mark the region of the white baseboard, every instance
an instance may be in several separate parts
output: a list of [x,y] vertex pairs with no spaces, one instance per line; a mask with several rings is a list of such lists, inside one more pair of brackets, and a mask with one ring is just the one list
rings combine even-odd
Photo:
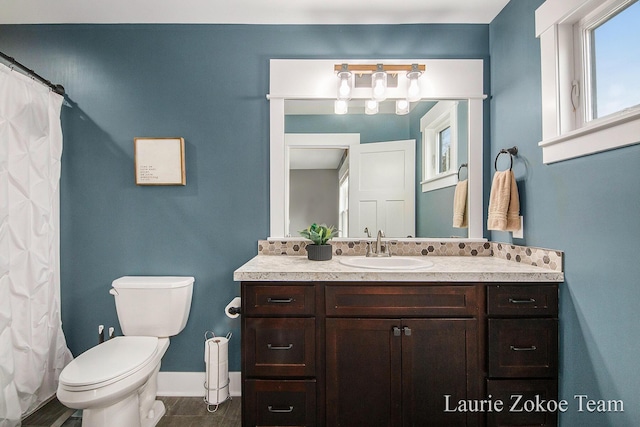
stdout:
[[[204,383],[205,381],[205,372],[161,372],[158,373],[158,387],[157,396],[164,396],[204,397],[205,393]],[[229,372],[229,379],[230,381],[229,392],[232,397],[241,396],[241,372]]]

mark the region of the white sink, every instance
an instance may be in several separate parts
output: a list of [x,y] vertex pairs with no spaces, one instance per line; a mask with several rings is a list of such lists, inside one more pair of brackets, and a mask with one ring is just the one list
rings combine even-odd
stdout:
[[389,257],[370,257],[348,256],[339,256],[339,262],[344,265],[354,267],[375,269],[388,270],[412,270],[424,268],[428,268],[433,266],[433,262],[418,256],[410,257],[393,256]]

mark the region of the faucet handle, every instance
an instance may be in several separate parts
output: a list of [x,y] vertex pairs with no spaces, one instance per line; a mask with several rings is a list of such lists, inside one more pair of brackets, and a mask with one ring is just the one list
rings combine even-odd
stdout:
[[368,229],[368,227],[365,227],[364,229],[364,233],[366,234],[368,238],[371,238],[371,235]]

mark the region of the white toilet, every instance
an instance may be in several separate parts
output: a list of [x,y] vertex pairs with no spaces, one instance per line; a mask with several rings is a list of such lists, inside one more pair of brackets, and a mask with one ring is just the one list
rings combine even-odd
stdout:
[[161,360],[169,345],[169,337],[176,335],[185,327],[189,315],[194,281],[194,277],[150,276],[125,276],[114,281],[110,293],[114,295],[119,322],[124,336],[116,337],[90,349],[76,358],[64,368],[60,375],[57,396],[60,402],[70,408],[83,409],[82,427],[151,427],[156,425],[165,412],[164,404],[156,399],[157,377]]

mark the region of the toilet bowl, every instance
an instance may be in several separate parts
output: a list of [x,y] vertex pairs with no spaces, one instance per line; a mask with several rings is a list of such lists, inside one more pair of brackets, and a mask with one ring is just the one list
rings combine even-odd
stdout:
[[[112,338],[82,354],[68,364],[60,374],[57,395],[59,402],[71,408],[83,410],[82,427],[154,427],[165,413],[164,403],[156,399],[158,374],[163,356],[169,346],[169,337],[178,334],[185,326],[190,308],[193,282],[193,277],[129,277],[114,280],[110,293],[115,296],[119,320],[125,336]],[[133,331],[137,335],[127,335]]]
[[169,338],[124,336],[112,339],[87,351],[74,360],[64,369],[59,378],[58,399],[64,404],[76,409],[83,409],[83,426],[100,427],[105,426],[142,427],[155,425],[166,411],[161,401],[155,402],[157,378],[161,359],[169,345]]

